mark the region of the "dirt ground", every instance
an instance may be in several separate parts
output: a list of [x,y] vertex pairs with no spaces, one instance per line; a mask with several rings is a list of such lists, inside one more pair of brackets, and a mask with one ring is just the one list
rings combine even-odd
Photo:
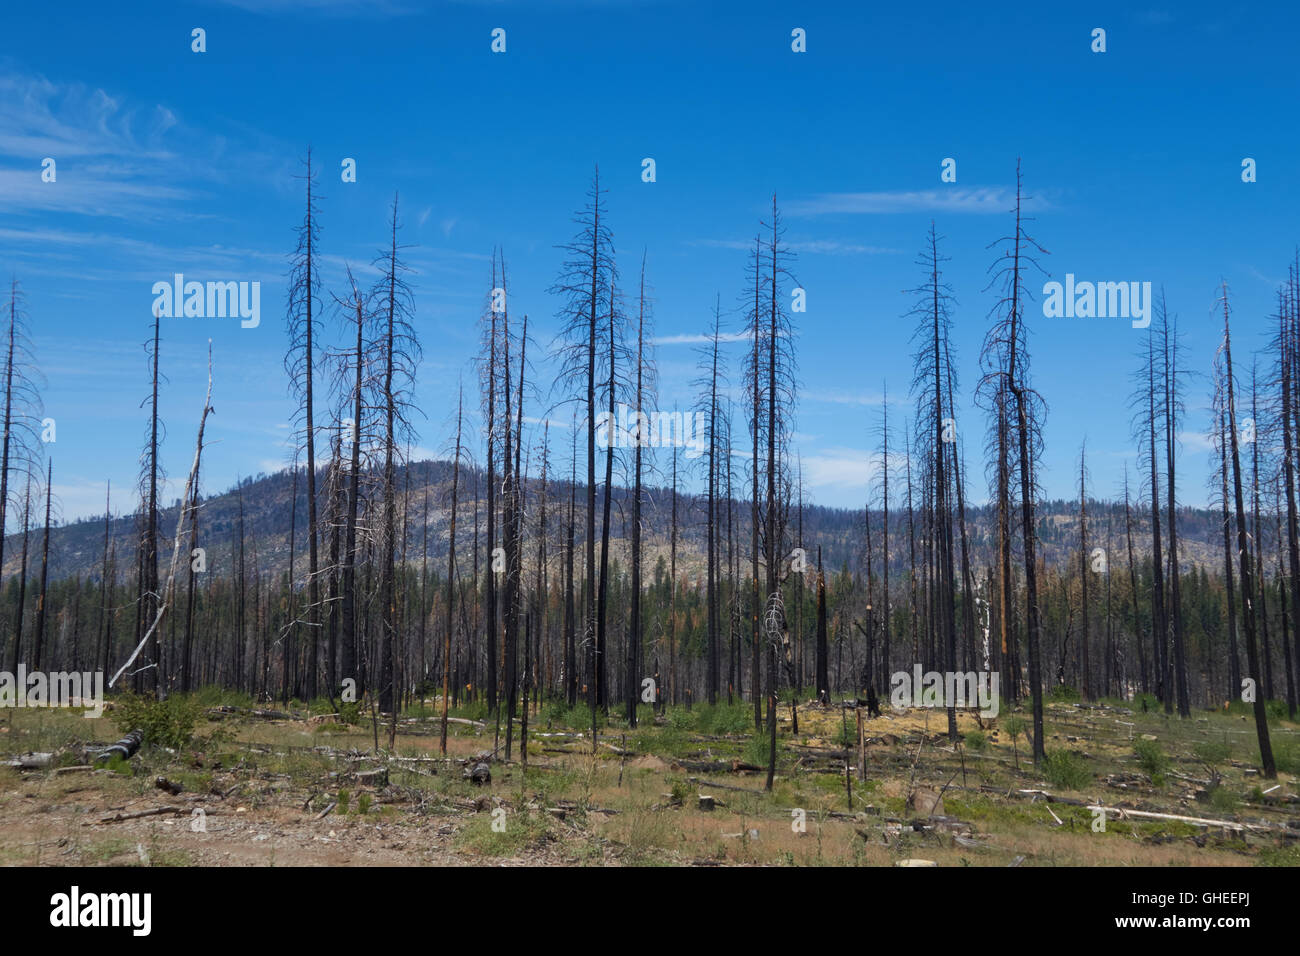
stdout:
[[[199,724],[193,745],[173,750],[153,746],[113,769],[80,766],[81,742],[114,740],[113,713],[93,721],[67,714],[19,712],[0,717],[0,758],[29,751],[54,752],[52,767],[30,771],[0,766],[0,865],[293,866],[893,865],[915,860],[948,865],[1300,865],[1300,801],[1292,772],[1264,782],[1249,760],[1254,729],[1233,714],[1207,714],[1182,722],[1113,706],[1051,705],[1046,746],[1082,770],[1073,777],[1034,768],[1014,721],[959,714],[959,743],[949,741],[944,712],[918,709],[866,719],[860,757],[853,709],[800,707],[798,735],[786,710],[781,714],[777,779],[767,794],[751,733],[701,731],[706,716],[674,714],[636,729],[606,727],[592,756],[588,729],[534,719],[526,770],[519,762],[518,740],[507,764],[493,726],[465,721],[452,727],[447,758],[439,754],[435,720],[401,722],[393,753],[382,730],[376,752],[373,728],[302,716],[267,720],[239,713]],[[1300,742],[1296,726],[1281,721],[1275,733],[1285,756]],[[492,750],[489,784],[466,780],[467,769]],[[1162,759],[1143,766],[1134,749],[1157,748]],[[1130,810],[1192,818],[1198,822],[1129,815]],[[1111,807],[1099,832],[1091,805]]]

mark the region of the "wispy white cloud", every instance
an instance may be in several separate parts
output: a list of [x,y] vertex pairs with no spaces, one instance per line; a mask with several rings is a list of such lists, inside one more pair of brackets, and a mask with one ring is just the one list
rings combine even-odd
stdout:
[[[11,255],[32,257],[34,264],[28,272],[62,274],[68,271],[62,261],[68,252],[76,251],[80,258],[76,272],[78,278],[94,281],[132,280],[152,283],[188,269],[201,269],[208,278],[233,276],[267,282],[278,282],[284,271],[286,258],[282,253],[213,244],[198,246],[180,246],[98,232],[42,227],[28,229],[0,227],[0,245]],[[99,265],[86,266],[87,257]],[[120,262],[130,262],[129,268],[121,268]],[[42,267],[52,262],[53,268]]]
[[[797,240],[785,242],[786,249],[803,254],[848,255],[878,255],[901,254],[902,250],[827,239]],[[754,246],[753,240],[702,239],[689,241],[690,245],[738,250],[752,250]]]
[[[668,345],[693,345],[706,344],[712,342],[712,335],[706,334],[678,334],[653,338],[651,343],[657,346]],[[748,340],[748,335],[743,332],[724,333],[719,334],[718,338],[720,342],[738,342]]]
[[801,456],[805,484],[815,492],[819,489],[838,490],[854,488],[865,490],[879,473],[880,456],[863,450],[836,447]]
[[77,84],[58,85],[43,77],[9,72],[0,74],[0,154],[33,158],[35,162],[46,156],[60,158],[117,156],[167,161],[175,157],[163,146],[162,138],[177,122],[175,115],[162,105],[147,110],[125,107],[120,100],[99,89]]
[[[785,209],[787,215],[808,217],[829,214],[884,214],[930,212],[993,214],[1004,214],[1014,203],[1014,192],[1004,187],[984,187],[910,191],[836,193],[821,194],[810,199],[796,200],[788,204]],[[1037,208],[1043,208],[1046,204],[1041,199],[1032,201]]]
[[[193,178],[222,174],[215,160],[225,141],[209,134],[201,145],[166,105],[132,103],[105,90],[78,83],[56,83],[43,76],[0,70],[0,200],[9,212],[54,211],[118,218],[146,219],[165,213],[170,220],[186,214],[181,202],[198,194],[176,180],[178,168]],[[42,162],[47,158],[54,160],[55,181],[44,182]]]
[[[799,396],[800,400],[855,406],[881,406],[887,402],[883,393],[871,391],[823,390],[812,389],[800,391]],[[906,395],[897,394],[887,400],[890,405],[907,405]]]
[[74,168],[66,162],[57,167],[57,181],[50,183],[42,182],[39,163],[33,159],[30,168],[0,168],[0,203],[9,209],[71,212],[84,215],[124,218],[134,218],[165,203],[173,203],[190,198],[194,193],[184,188],[163,183],[119,178],[120,172],[101,165]]
[[1180,431],[1177,436],[1180,444],[1185,448],[1193,451],[1218,453],[1213,439],[1208,433],[1192,431]]
[[1253,266],[1249,266],[1248,270],[1253,277],[1261,281],[1274,288],[1284,285],[1287,280],[1280,276],[1270,276],[1265,274]]

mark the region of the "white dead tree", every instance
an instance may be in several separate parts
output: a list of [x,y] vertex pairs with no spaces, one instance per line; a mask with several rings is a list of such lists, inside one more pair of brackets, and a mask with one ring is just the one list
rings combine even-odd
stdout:
[[110,689],[122,675],[133,663],[155,633],[159,633],[175,596],[175,584],[181,552],[181,542],[190,510],[196,506],[193,501],[192,492],[196,481],[200,463],[206,419],[211,411],[212,383],[212,359],[211,340],[209,340],[208,377],[206,396],[198,430],[195,455],[187,480],[177,521],[169,572],[163,595],[154,619],[141,641],[108,683]]

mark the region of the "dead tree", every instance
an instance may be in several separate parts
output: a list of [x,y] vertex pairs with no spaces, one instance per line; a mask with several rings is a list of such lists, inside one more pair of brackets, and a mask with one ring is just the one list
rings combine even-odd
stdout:
[[[916,318],[913,391],[917,398],[917,421],[923,424],[921,448],[932,494],[927,507],[933,518],[935,562],[935,590],[938,611],[935,618],[946,671],[956,671],[955,569],[954,558],[953,510],[955,495],[955,477],[949,463],[949,446],[956,442],[956,419],[947,385],[953,377],[949,345],[951,289],[942,279],[941,263],[948,260],[938,252],[939,237],[932,221],[924,250],[916,263],[924,269],[925,281],[911,292],[919,298],[909,315]],[[949,739],[956,742],[958,733],[955,703],[949,700],[946,707]]]
[[1085,700],[1091,701],[1093,697],[1091,677],[1091,659],[1089,641],[1089,586],[1090,560],[1088,544],[1087,507],[1087,491],[1086,438],[1080,450],[1079,465],[1079,528],[1081,604],[1081,635],[1078,647],[1082,693]]
[[634,437],[633,466],[632,538],[630,608],[626,671],[626,701],[629,726],[635,728],[637,724],[637,706],[643,642],[641,601],[642,577],[643,449],[651,443],[646,415],[647,401],[653,393],[652,369],[647,358],[647,340],[648,304],[645,279],[645,255],[643,251],[638,299],[637,339],[635,365],[635,389],[636,433]]
[[[160,317],[155,311],[152,347],[145,346],[149,359],[151,390],[146,400],[150,410],[146,444],[141,457],[140,488],[141,492],[140,531],[138,554],[136,637],[140,641],[151,620],[158,616],[158,491],[161,467],[159,463],[160,423],[158,410]],[[153,674],[152,686],[156,697],[163,694],[163,669],[161,635],[160,631],[152,651],[148,656]],[[137,692],[142,688],[138,670],[135,682]]]
[[720,439],[717,431],[720,386],[725,389],[725,372],[721,366],[721,313],[719,300],[715,305],[712,326],[706,344],[698,349],[699,357],[697,368],[700,374],[693,383],[701,392],[695,408],[705,418],[706,436],[705,440],[706,546],[706,698],[709,704],[717,704],[720,690],[720,653],[721,631],[719,555]]
[[[3,436],[0,446],[0,568],[3,568],[5,535],[11,491],[9,476],[16,466],[28,471],[35,463],[39,449],[38,430],[41,417],[39,385],[26,328],[26,314],[22,307],[23,295],[17,280],[11,279],[4,367]],[[11,672],[16,671],[21,631],[20,626],[14,630],[14,642],[11,654]]]
[[1230,310],[1226,282],[1221,285],[1224,316],[1224,335],[1221,349],[1224,365],[1223,375],[1227,394],[1226,410],[1229,423],[1228,434],[1232,468],[1244,626],[1250,676],[1255,682],[1253,708],[1264,776],[1270,779],[1276,778],[1276,769],[1270,741],[1264,697],[1259,682],[1261,674],[1256,635],[1256,623],[1254,601],[1255,592],[1249,534],[1245,513],[1239,444],[1236,425],[1237,421],[1229,323]]
[[796,385],[792,325],[784,299],[784,282],[794,281],[789,264],[793,256],[784,243],[784,230],[774,194],[770,220],[762,224],[767,233],[759,280],[764,292],[761,306],[753,316],[756,348],[753,369],[757,374],[751,386],[758,397],[756,404],[760,417],[754,423],[755,436],[762,434],[766,465],[764,471],[766,489],[763,516],[763,541],[767,599],[763,605],[765,638],[767,642],[769,759],[765,790],[772,790],[776,761],[776,713],[779,684],[778,649],[788,631],[781,591],[783,547],[789,488],[786,460],[786,444],[792,427]]
[[1297,515],[1295,458],[1297,438],[1295,415],[1300,412],[1295,406],[1293,391],[1299,346],[1296,324],[1300,313],[1300,271],[1293,265],[1285,290],[1279,296],[1279,332],[1274,344],[1278,354],[1279,422],[1283,440],[1283,483],[1286,501],[1287,551],[1290,592],[1291,633],[1296,649],[1294,664],[1297,680],[1300,680],[1300,520]]
[[[445,628],[442,661],[443,681],[441,730],[440,735],[440,751],[444,756],[447,751],[447,723],[450,692],[451,646],[453,620],[454,584],[456,569],[455,539],[459,489],[459,478],[462,443],[463,411],[463,388],[458,391],[456,439],[453,457],[453,476],[450,513],[446,591]],[[425,522],[427,528],[427,515]]]
[[1178,365],[1179,349],[1176,318],[1168,313],[1162,287],[1158,310],[1158,319],[1162,337],[1164,414],[1167,490],[1166,494],[1169,558],[1171,567],[1169,612],[1173,645],[1172,671],[1179,715],[1184,718],[1190,718],[1190,702],[1188,689],[1184,626],[1181,603],[1181,583],[1176,506],[1176,441],[1182,407]]
[[49,558],[50,541],[52,490],[52,458],[47,463],[47,476],[45,486],[46,497],[44,518],[40,582],[35,627],[33,638],[32,669],[39,670],[42,665],[42,653],[45,636],[47,612]]
[[308,531],[307,619],[309,652],[303,691],[310,700],[318,694],[320,607],[319,529],[317,507],[314,401],[319,328],[320,280],[316,254],[320,228],[314,191],[315,179],[309,148],[305,163],[306,207],[303,220],[297,230],[297,245],[291,259],[286,326],[290,345],[284,363],[291,393],[297,402],[293,420],[302,425],[295,444],[306,456],[306,486]]
[[[1034,515],[1037,492],[1034,467],[1041,450],[1042,398],[1029,384],[1027,335],[1023,313],[1031,300],[1025,281],[1025,273],[1030,267],[1039,268],[1033,252],[1047,252],[1025,232],[1021,173],[1018,162],[1014,234],[995,243],[1004,247],[993,267],[993,283],[1002,283],[1002,297],[994,308],[998,318],[985,340],[986,368],[1002,380],[1014,403],[1014,418],[1011,422],[1020,480],[1020,506],[1026,592],[1027,641],[1029,661],[1029,677],[1033,711],[1033,757],[1038,766],[1044,758],[1041,646],[1041,616],[1038,604],[1037,532]],[[1010,471],[1006,462],[998,467]]]
[[340,423],[347,427],[350,452],[346,474],[347,488],[339,576],[340,598],[340,682],[353,681],[357,701],[365,689],[365,676],[360,670],[358,629],[360,612],[358,598],[357,569],[359,555],[358,530],[362,437],[364,429],[364,404],[366,359],[365,332],[368,316],[367,300],[359,290],[349,271],[350,298],[339,302],[346,315],[350,313],[355,335],[355,346],[351,352],[338,354],[339,368],[338,386],[343,408],[350,408],[350,421]]
[[[173,541],[171,564],[167,580],[155,618],[147,628],[141,640],[132,653],[106,685],[111,688],[135,660],[155,633],[159,632],[174,599],[175,583],[178,563],[183,557],[181,542],[186,518],[185,509],[181,508]],[[209,344],[207,389],[197,434],[195,453],[183,495],[180,500],[184,503],[190,501],[197,478],[203,447],[203,441],[207,417],[211,413],[212,375],[211,341]]]
[[1234,578],[1232,566],[1233,551],[1231,541],[1232,532],[1231,501],[1229,490],[1230,473],[1228,459],[1229,442],[1228,431],[1230,424],[1227,419],[1226,391],[1220,354],[1215,360],[1213,393],[1211,406],[1214,420],[1215,442],[1219,455],[1216,490],[1219,496],[1221,515],[1224,580],[1227,605],[1228,658],[1226,700],[1233,699],[1241,693],[1241,679]]
[[381,366],[375,401],[383,418],[382,432],[383,466],[380,584],[381,629],[379,647],[379,710],[396,714],[396,645],[398,637],[396,586],[396,560],[397,540],[395,471],[403,443],[412,433],[410,417],[415,408],[413,399],[416,371],[422,355],[414,327],[414,298],[404,276],[409,271],[400,257],[398,199],[395,193],[390,212],[389,243],[372,264],[382,273],[371,294],[378,307],[372,315],[376,325],[370,354]]
[[556,384],[574,394],[564,395],[563,400],[577,401],[585,411],[587,443],[585,546],[585,586],[586,606],[583,632],[589,700],[593,712],[603,701],[600,691],[606,665],[597,638],[596,568],[595,549],[596,507],[596,464],[597,372],[598,348],[607,335],[606,323],[609,317],[601,305],[609,300],[617,277],[612,236],[604,214],[604,202],[597,169],[584,210],[574,218],[580,232],[564,249],[567,257],[552,292],[564,298],[560,316],[563,325],[558,344],[561,367]]

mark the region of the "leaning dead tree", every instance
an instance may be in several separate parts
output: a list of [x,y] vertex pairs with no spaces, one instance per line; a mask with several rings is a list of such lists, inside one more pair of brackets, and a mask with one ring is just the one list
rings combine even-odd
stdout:
[[209,339],[208,378],[206,394],[197,434],[195,454],[181,500],[182,506],[178,514],[168,578],[152,622],[132,653],[108,682],[110,689],[129,667],[156,633],[160,633],[162,625],[175,598],[175,588],[178,565],[186,553],[181,546],[189,510],[193,501],[192,492],[197,479],[203,447],[203,440],[207,417],[213,410],[211,406],[212,388],[212,364],[211,341]]

